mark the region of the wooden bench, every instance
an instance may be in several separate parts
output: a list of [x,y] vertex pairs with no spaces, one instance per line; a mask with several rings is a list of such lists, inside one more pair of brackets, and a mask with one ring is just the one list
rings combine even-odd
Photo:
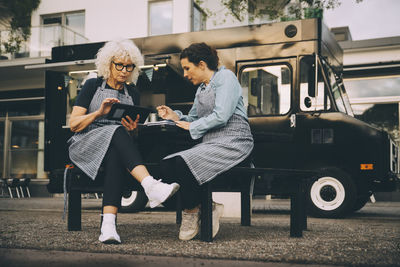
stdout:
[[[266,193],[271,192],[271,188],[277,179],[287,179],[286,186],[279,192],[290,196],[291,201],[290,214],[290,237],[302,237],[302,232],[307,229],[306,200],[305,188],[308,180],[315,174],[313,171],[284,169],[244,167],[242,164],[224,173],[202,186],[201,201],[201,231],[200,236],[201,240],[208,242],[212,242],[212,192],[241,192],[241,225],[246,226],[251,226],[251,199],[253,192],[254,184],[257,183],[257,191]],[[68,210],[68,231],[77,231],[81,230],[81,193],[88,193],[103,192],[101,172],[95,181],[92,180],[76,168],[69,168],[67,176]],[[143,191],[142,186],[131,177],[126,185],[127,189],[135,191]],[[181,215],[180,196],[178,190],[177,197],[177,207],[176,220],[179,225],[181,221]],[[156,164],[146,164],[156,168]]]
[[[279,179],[283,179],[287,180],[285,188],[280,188],[279,193],[289,195],[291,203],[290,206],[290,237],[302,237],[303,230],[307,230],[306,197],[306,186],[309,179],[311,179],[315,172],[306,170],[285,169],[265,168],[260,168],[237,166],[202,186],[201,201],[201,218],[200,237],[202,241],[210,242],[213,240],[212,235],[212,192],[240,192],[241,196],[241,226],[251,226],[251,199],[253,192],[254,184],[257,184],[257,192],[262,192],[269,193],[274,183]],[[177,206],[177,222],[181,221],[181,207]]]
[[[82,227],[81,224],[81,211],[82,207],[81,202],[81,193],[98,193],[103,192],[103,185],[104,181],[103,172],[101,168],[99,173],[95,180],[93,180],[86,175],[79,169],[74,166],[71,163],[68,167],[66,177],[66,187],[68,212],[67,223],[67,227],[69,231],[80,231]],[[139,191],[143,191],[142,186],[127,173],[127,177],[125,180],[126,182],[124,186],[125,190]]]

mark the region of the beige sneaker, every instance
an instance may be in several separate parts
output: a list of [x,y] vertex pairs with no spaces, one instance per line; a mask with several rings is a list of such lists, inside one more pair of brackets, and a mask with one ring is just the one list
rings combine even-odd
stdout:
[[213,202],[212,207],[213,205],[212,216],[212,237],[214,238],[217,234],[218,233],[220,224],[219,223],[220,217],[222,217],[224,210],[224,205],[219,203]]
[[182,212],[182,222],[180,227],[179,238],[181,240],[190,240],[192,239],[198,234],[200,226],[200,209],[198,212],[192,213]]

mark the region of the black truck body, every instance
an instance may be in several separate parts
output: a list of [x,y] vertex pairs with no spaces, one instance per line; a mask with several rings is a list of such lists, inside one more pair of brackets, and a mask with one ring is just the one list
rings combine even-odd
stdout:
[[[141,105],[152,107],[163,104],[188,112],[193,101],[195,88],[183,78],[179,60],[180,51],[192,43],[204,41],[217,49],[221,64],[236,74],[243,88],[243,94],[255,143],[253,158],[256,167],[312,169],[321,171],[320,177],[314,177],[308,188],[309,209],[312,214],[325,217],[341,217],[364,206],[373,192],[394,191],[399,181],[399,147],[386,132],[354,118],[341,76],[343,52],[327,27],[318,19],[305,20],[246,26],[200,32],[194,32],[133,39],[145,58],[145,66],[141,66],[143,73],[141,83]],[[79,45],[56,47],[52,49],[52,59],[46,65],[45,170],[50,172],[50,180],[60,179],[56,173],[63,168],[67,157],[62,151],[66,151],[65,141],[69,133],[65,128],[73,99],[79,86],[72,90],[70,84],[82,82],[82,76],[94,69],[93,59],[103,43],[91,43]],[[253,194],[258,194],[256,182]],[[277,194],[272,187],[270,194]]]

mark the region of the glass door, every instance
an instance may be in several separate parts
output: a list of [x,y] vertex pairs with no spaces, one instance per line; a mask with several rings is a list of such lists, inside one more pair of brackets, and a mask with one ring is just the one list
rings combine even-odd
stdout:
[[38,178],[45,178],[45,174],[43,171],[43,147],[40,147],[40,139],[44,137],[39,133],[43,133],[43,121],[39,120],[28,120],[25,118],[10,119],[11,132],[10,137],[10,144],[7,149],[8,151],[9,176],[15,178],[29,178],[33,179]]
[[[288,168],[294,162],[289,158],[293,155],[294,129],[291,125],[293,75],[296,71],[296,59],[288,59],[280,60],[267,60],[263,61],[239,63],[238,65],[239,73],[238,77],[243,90],[243,101],[248,114],[250,124],[256,145],[253,152],[256,156],[255,166],[274,167]],[[266,151],[274,151],[274,153],[266,153]]]

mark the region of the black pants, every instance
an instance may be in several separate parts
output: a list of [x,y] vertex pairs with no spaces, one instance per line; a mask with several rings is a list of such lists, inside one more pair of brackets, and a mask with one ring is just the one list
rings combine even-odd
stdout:
[[137,166],[143,164],[142,158],[136,144],[133,139],[123,127],[119,127],[115,132],[112,139],[108,150],[103,161],[103,165],[105,173],[104,180],[103,202],[103,206],[111,206],[120,207],[123,188],[126,179],[135,179],[128,173],[131,171]]
[[162,177],[163,181],[169,183],[175,182],[181,185],[179,191],[181,195],[182,205],[182,209],[191,209],[199,205],[201,201],[201,188],[198,182],[190,170],[185,162],[182,157],[178,156],[161,161],[160,168],[161,173],[160,177]]

